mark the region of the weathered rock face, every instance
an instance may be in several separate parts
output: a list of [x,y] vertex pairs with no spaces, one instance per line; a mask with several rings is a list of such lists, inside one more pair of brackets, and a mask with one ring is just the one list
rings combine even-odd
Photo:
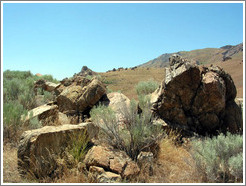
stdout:
[[139,173],[140,170],[137,164],[129,158],[125,152],[113,149],[110,149],[106,147],[102,146],[93,146],[87,154],[84,161],[87,167],[90,168],[91,166],[95,166],[100,167],[111,172],[121,175],[122,178],[129,178],[135,176]]
[[122,110],[125,109],[130,109],[130,99],[123,94],[121,93],[116,92],[112,92],[104,96],[103,101],[101,103],[107,106],[113,110],[116,114],[117,117],[119,117],[119,120],[124,119],[122,114]]
[[81,96],[83,92],[82,93],[83,88],[80,86],[73,86],[69,87],[66,87],[57,98],[57,104],[59,108],[60,111],[74,111],[78,110],[77,99]]
[[18,149],[18,169],[20,174],[24,175],[28,174],[32,174],[38,178],[43,177],[52,176],[57,167],[56,157],[61,158],[62,154],[68,145],[72,143],[71,140],[73,135],[83,135],[86,130],[85,135],[87,135],[89,139],[91,139],[98,134],[98,128],[91,123],[82,123],[77,125],[73,125],[67,124],[69,125],[53,126],[48,126],[38,129],[24,132],[21,138]]
[[84,110],[89,107],[90,108],[92,108],[100,99],[106,92],[106,88],[103,84],[102,82],[95,78],[96,79],[93,79],[91,83],[85,87],[83,89],[83,94],[79,97],[78,102],[79,110]]
[[[153,105],[152,109],[155,114],[166,121],[171,125],[189,131],[196,132],[200,134],[213,133],[217,130],[228,128],[231,132],[235,132],[241,130],[242,122],[242,115],[240,115],[239,111],[235,104],[234,100],[236,96],[236,89],[231,76],[222,69],[218,67],[208,67],[210,68],[203,67],[201,68],[183,59],[179,55],[170,57],[170,68],[166,69],[166,76],[165,81],[162,82],[159,88],[152,94],[151,101]],[[231,123],[237,122],[237,125]],[[232,125],[236,125],[233,128]]]
[[61,85],[59,82],[58,84],[51,82],[46,82],[45,85],[45,90],[49,92],[52,92],[53,91]]
[[96,180],[100,183],[117,183],[121,181],[122,180],[120,175],[118,174],[112,173],[114,172],[105,171],[103,168],[95,166],[90,166],[89,171],[89,178],[93,179],[91,180]]
[[85,109],[90,108],[99,101],[100,98],[106,93],[106,89],[104,85],[97,79],[93,79],[88,85],[84,87],[80,86],[70,86],[65,88],[57,98],[57,104],[61,112],[71,112],[69,113],[83,112]]
[[22,119],[23,121],[27,121],[35,117],[38,117],[39,120],[44,119],[50,116],[55,115],[57,114],[58,110],[58,106],[56,105],[50,105],[46,104],[41,106],[40,106],[33,109],[28,112],[27,116],[24,116],[23,114]]

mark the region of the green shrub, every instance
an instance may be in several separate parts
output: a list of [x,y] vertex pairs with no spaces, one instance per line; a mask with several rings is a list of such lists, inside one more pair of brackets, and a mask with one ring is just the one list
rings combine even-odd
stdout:
[[[8,138],[11,139],[16,136],[16,134],[20,128],[23,123],[21,120],[21,115],[26,114],[27,110],[31,110],[37,106],[34,91],[34,82],[39,79],[42,78],[48,81],[57,82],[51,75],[46,75],[41,77],[35,76],[29,71],[13,71],[7,70],[3,72],[3,112],[4,120],[3,118],[4,134],[4,138]],[[53,99],[52,93],[44,92],[44,102],[47,102]],[[28,124],[30,124],[29,129],[36,128],[40,126],[35,119]]]
[[192,143],[192,154],[196,162],[197,166],[205,176],[207,182],[233,182],[242,180],[243,162],[242,156],[243,148],[243,137],[240,135],[238,135],[227,133],[226,136],[222,134],[216,137],[211,138],[207,138],[203,140],[194,140]]
[[119,113],[117,114],[110,108],[103,105],[99,105],[98,107],[94,107],[91,111],[90,114],[93,122],[100,127],[107,138],[107,142],[111,145],[118,149],[125,151],[134,161],[140,152],[144,149],[149,148],[156,143],[156,141],[161,137],[162,132],[158,126],[152,124],[152,116],[150,111],[145,110],[140,114],[138,114],[137,105],[136,101],[131,101],[131,105],[130,108],[122,108],[120,115],[123,117],[119,117]]
[[135,87],[136,91],[138,95],[145,95],[149,94],[153,92],[157,89],[159,85],[156,81],[150,80],[148,81],[142,81],[138,83]]
[[10,101],[6,103],[3,103],[3,118],[4,138],[10,138],[15,137],[15,136],[19,129],[22,123],[21,120],[21,115],[23,114],[27,114],[27,112],[21,104],[16,101]]
[[77,134],[72,134],[74,135],[70,136],[71,138],[71,145],[69,147],[69,152],[77,162],[81,162],[84,158],[88,150],[88,148],[89,140],[86,129],[81,133]]
[[86,79],[91,80],[92,80],[93,77],[90,75],[88,75],[87,74]]
[[42,124],[39,120],[37,116],[32,118],[29,120],[29,129],[37,129],[42,127]]

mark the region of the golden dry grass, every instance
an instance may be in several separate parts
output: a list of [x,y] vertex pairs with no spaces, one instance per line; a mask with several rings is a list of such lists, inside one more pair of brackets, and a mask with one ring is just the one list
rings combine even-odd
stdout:
[[136,99],[137,101],[137,94],[135,88],[136,85],[141,81],[147,81],[151,79],[159,83],[164,79],[165,75],[165,69],[163,68],[148,68],[150,69],[144,68],[138,68],[134,70],[129,69],[127,70],[116,71],[114,72],[100,73],[105,82],[108,82],[107,87],[109,89],[116,92],[120,90],[120,91],[130,99]]
[[189,141],[181,145],[179,132],[174,131],[170,131],[168,135],[160,141],[159,146],[159,151],[157,157],[154,161],[152,165],[153,169],[153,175],[149,175],[147,170],[141,168],[140,174],[131,182],[148,183],[202,183],[202,175],[199,175],[197,171],[196,164],[189,151]]
[[22,177],[20,175],[17,168],[17,148],[12,146],[8,143],[5,143],[3,146],[3,182],[6,183],[33,183],[37,181],[33,180],[29,180],[25,179]]
[[[129,70],[124,70],[112,72],[100,73],[100,74],[106,83],[107,81],[107,88],[113,91],[120,91],[130,99],[138,99],[135,87],[140,81],[147,81],[150,79],[152,79],[157,82],[160,83],[164,80],[165,76],[165,68],[145,68],[141,67],[143,68],[138,68],[134,70],[128,69]],[[230,74],[234,82],[237,89],[237,97],[243,98],[243,63],[241,59],[232,59],[224,62],[219,62],[212,64],[215,66],[219,66],[223,68],[224,70]],[[210,66],[210,64],[209,64],[205,66]]]
[[201,177],[197,174],[196,167],[195,163],[187,149],[183,146],[177,146],[171,138],[165,138],[160,144],[160,151],[158,157],[159,171],[160,169],[159,173],[161,177],[159,177],[158,182],[167,183],[197,183],[201,182]]

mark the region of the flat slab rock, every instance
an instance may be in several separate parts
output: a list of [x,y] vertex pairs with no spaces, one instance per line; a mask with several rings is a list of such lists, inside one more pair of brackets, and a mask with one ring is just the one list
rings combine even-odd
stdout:
[[44,104],[46,105],[42,105],[33,109],[28,112],[27,116],[24,116],[23,114],[22,119],[23,121],[27,121],[31,119],[32,118],[43,115],[43,117],[45,117],[44,115],[48,116],[47,117],[54,114],[57,111],[58,107],[57,105],[52,105]]
[[66,148],[71,142],[71,135],[81,135],[86,134],[90,140],[97,135],[98,131],[97,127],[91,123],[80,123],[82,124],[74,125],[69,124],[58,126],[46,126],[39,129],[26,131],[22,134],[21,139],[19,143],[18,150],[18,169],[21,175],[29,174],[33,174],[38,176],[40,175],[45,176],[49,176],[54,171],[55,167],[52,168],[53,164],[52,163],[54,156],[60,156]]

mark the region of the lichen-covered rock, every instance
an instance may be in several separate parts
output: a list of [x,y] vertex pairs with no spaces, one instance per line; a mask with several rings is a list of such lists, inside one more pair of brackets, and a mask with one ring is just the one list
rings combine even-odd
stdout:
[[70,125],[70,124],[58,126],[47,126],[39,129],[26,131],[22,134],[18,148],[18,166],[19,172],[23,175],[28,174],[32,174],[38,178],[43,177],[52,176],[58,165],[56,159],[56,158],[60,158],[64,151],[68,146],[68,145],[72,143],[72,136],[75,135],[77,136],[82,135],[87,135],[89,140],[96,136],[98,132],[98,128],[91,123],[82,123],[77,125]]
[[[236,96],[236,89],[231,76],[222,69],[218,67],[199,67],[193,64],[179,56],[175,54],[175,56],[170,57],[170,68],[166,68],[166,77],[157,90],[151,95],[152,109],[154,113],[173,127],[202,134],[212,133],[216,133],[217,131],[225,128],[232,132],[240,131],[242,128],[242,117],[238,109],[235,104],[234,100]],[[230,121],[230,125],[228,121]]]

